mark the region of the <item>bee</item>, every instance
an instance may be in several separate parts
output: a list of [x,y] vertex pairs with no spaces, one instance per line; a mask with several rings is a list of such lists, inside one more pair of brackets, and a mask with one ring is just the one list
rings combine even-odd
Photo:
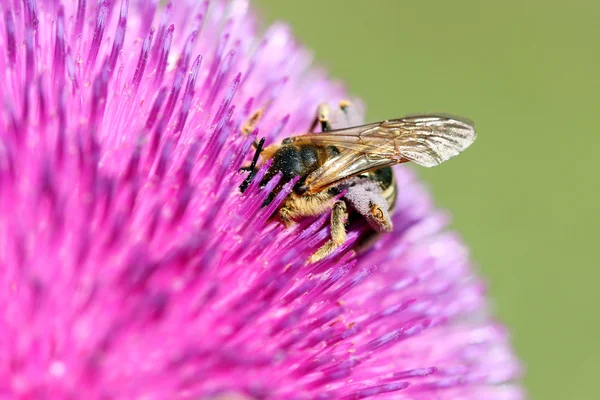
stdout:
[[[320,215],[330,211],[331,238],[311,256],[307,262],[312,263],[322,260],[347,241],[346,225],[357,217],[365,220],[371,229],[363,243],[372,243],[379,234],[391,231],[393,227],[390,215],[394,209],[398,192],[392,166],[410,161],[424,167],[433,167],[456,156],[470,146],[477,136],[472,123],[456,117],[437,115],[419,115],[356,126],[351,125],[352,115],[349,110],[351,103],[341,100],[339,109],[346,118],[346,126],[334,127],[331,122],[331,107],[326,104],[320,105],[308,133],[283,139],[281,143],[263,148],[264,138],[255,145],[256,150],[251,164],[243,169],[250,173],[239,189],[244,192],[257,173],[259,158],[264,162],[272,159],[272,164],[260,183],[262,187],[277,174],[281,174],[281,180],[262,206],[269,204],[286,183],[298,176],[299,178],[292,191],[278,209],[277,216],[287,228],[300,218]],[[258,110],[242,128],[245,133],[251,132],[261,115]],[[320,133],[314,132],[317,125],[322,129]]]

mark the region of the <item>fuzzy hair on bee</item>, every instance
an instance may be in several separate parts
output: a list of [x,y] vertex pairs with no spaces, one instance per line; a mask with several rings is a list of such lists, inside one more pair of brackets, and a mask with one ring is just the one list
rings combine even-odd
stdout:
[[[256,174],[259,160],[272,160],[272,164],[260,183],[261,187],[277,174],[281,174],[281,179],[265,203],[269,203],[287,182],[299,177],[292,191],[277,211],[277,216],[286,227],[301,218],[330,213],[331,238],[310,257],[307,263],[314,263],[327,257],[347,241],[346,224],[357,216],[365,220],[371,230],[368,240],[363,241],[363,250],[381,233],[393,230],[391,215],[396,202],[397,188],[392,166],[398,164],[411,161],[424,167],[433,167],[456,156],[472,144],[476,137],[473,123],[454,117],[439,115],[418,115],[363,125],[361,108],[343,100],[335,108],[325,103],[318,106],[315,118],[306,134],[286,138],[280,143],[263,148],[265,138],[255,145],[255,152],[251,165],[242,168],[250,173],[240,188],[243,193]],[[261,114],[259,109],[243,127],[243,133],[248,134],[258,122]]]

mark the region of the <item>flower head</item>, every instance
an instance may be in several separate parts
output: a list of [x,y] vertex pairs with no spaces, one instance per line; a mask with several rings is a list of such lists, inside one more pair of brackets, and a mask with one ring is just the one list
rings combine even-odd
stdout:
[[[157,1],[28,1],[13,1],[3,9],[0,64],[4,103],[0,133],[0,281],[0,392],[5,398],[102,399],[217,398],[222,395],[269,399],[353,399],[369,397],[407,399],[522,399],[518,384],[509,383],[520,373],[504,329],[488,317],[482,284],[473,273],[467,250],[455,233],[444,231],[448,216],[435,209],[424,187],[407,168],[395,169],[400,190],[392,233],[384,235],[371,251],[356,257],[350,250],[362,228],[350,230],[348,243],[326,260],[307,266],[304,261],[328,238],[327,216],[305,220],[290,230],[270,218],[292,187],[288,184],[267,207],[261,207],[279,177],[261,189],[257,183],[266,171],[264,167],[242,196],[238,189],[246,176],[238,171],[252,153],[251,145],[260,133],[271,144],[288,135],[306,131],[320,101],[336,102],[345,96],[344,88],[310,66],[310,57],[279,23],[260,35],[245,1],[177,1],[161,7]],[[240,133],[244,122],[259,107],[264,111],[256,130],[247,136]]]

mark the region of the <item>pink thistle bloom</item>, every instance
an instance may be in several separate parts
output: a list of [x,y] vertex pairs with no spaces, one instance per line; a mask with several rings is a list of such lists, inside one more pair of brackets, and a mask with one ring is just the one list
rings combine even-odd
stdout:
[[304,262],[328,237],[327,216],[305,220],[290,230],[269,218],[291,188],[288,184],[268,207],[260,207],[279,178],[275,177],[263,190],[254,182],[242,196],[238,188],[246,176],[238,170],[250,158],[257,129],[248,138],[239,132],[243,122],[260,106],[265,112],[257,127],[269,144],[293,133],[306,132],[319,102],[336,103],[347,95],[341,85],[331,82],[322,71],[310,69],[310,57],[282,25],[274,25],[261,36],[245,1],[178,1],[159,8],[158,0],[102,1],[12,0],[3,3],[0,66],[4,106],[0,136],[0,399],[187,399],[231,397],[267,399],[521,399],[520,367],[512,352],[506,331],[488,316],[483,284],[474,275],[467,249],[455,233],[445,232],[447,214],[435,209],[426,190],[407,168],[396,168],[399,194],[393,232],[382,237],[373,250],[355,257],[350,250],[361,228],[351,228],[348,243],[327,259],[307,267]]

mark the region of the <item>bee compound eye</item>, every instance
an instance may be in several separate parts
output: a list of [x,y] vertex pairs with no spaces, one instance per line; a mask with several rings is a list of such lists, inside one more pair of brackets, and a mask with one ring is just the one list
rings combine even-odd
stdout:
[[374,205],[371,210],[374,217],[378,219],[382,220],[384,216],[383,210],[378,206]]

